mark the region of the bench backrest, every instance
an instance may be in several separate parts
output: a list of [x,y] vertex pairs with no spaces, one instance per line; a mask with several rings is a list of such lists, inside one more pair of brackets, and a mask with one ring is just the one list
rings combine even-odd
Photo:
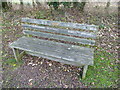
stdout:
[[[26,24],[22,24],[22,25],[25,29],[29,29],[27,30],[23,30],[23,33],[44,38],[46,38],[58,40],[70,42],[75,43],[87,45],[95,45],[95,40],[93,40],[97,37],[96,32],[98,28],[96,25],[92,25],[82,24],[67,22],[54,21],[46,20],[38,19],[22,18],[21,22],[28,23]],[[31,29],[34,29],[34,31],[32,30],[31,32]],[[69,28],[71,29],[68,29]]]

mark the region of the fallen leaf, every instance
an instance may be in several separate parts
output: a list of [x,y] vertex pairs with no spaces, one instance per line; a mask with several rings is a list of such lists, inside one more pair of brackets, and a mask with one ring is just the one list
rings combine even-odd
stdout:
[[30,82],[34,79],[29,79],[29,83]]
[[13,64],[13,66],[16,66],[16,64]]

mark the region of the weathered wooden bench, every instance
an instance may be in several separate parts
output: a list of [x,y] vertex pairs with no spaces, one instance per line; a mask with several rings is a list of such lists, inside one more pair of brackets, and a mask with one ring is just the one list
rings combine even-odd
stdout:
[[[32,55],[49,59],[55,61],[61,62],[61,63],[73,65],[78,66],[83,66],[83,71],[82,78],[85,78],[86,73],[88,66],[89,65],[93,65],[94,53],[94,48],[86,47],[89,46],[93,46],[95,45],[95,41],[97,29],[98,27],[94,25],[80,24],[76,23],[64,22],[54,21],[37,19],[23,18],[22,19],[22,27],[28,30],[23,30],[23,32],[25,35],[9,45],[13,50],[13,51],[15,58],[17,61],[21,59],[24,53],[24,52],[28,54]],[[23,52],[20,53],[21,49]],[[72,28],[73,29],[68,29],[68,28]],[[57,42],[60,41],[62,42]],[[67,42],[69,43],[66,43]],[[74,43],[76,44],[73,44]]]

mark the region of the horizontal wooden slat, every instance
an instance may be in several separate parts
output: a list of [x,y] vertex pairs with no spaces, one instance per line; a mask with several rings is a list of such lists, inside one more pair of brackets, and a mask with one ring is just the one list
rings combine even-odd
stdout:
[[93,25],[82,24],[74,23],[67,22],[53,21],[47,20],[37,19],[23,18],[22,17],[22,22],[26,22],[31,23],[40,24],[47,25],[52,26],[50,25],[55,26],[59,26],[72,28],[79,29],[88,30],[97,31],[97,28],[99,28],[95,25]]
[[26,37],[22,37],[20,38],[16,41],[10,44],[11,49],[12,48],[15,48],[23,50],[30,52],[36,53],[43,54],[46,56],[54,57],[59,59],[63,59],[69,61],[78,63],[82,65],[92,65],[93,63],[93,57],[94,49],[85,47],[82,47],[74,45],[66,44],[52,41],[39,39],[35,38]]
[[78,37],[92,38],[96,38],[96,34],[92,32],[85,32],[72,30],[64,29],[54,28],[43,26],[30,25],[26,24],[22,24],[23,27],[31,29],[38,29],[40,31],[44,31],[57,33],[69,35],[80,36]]
[[26,52],[26,53],[31,55],[34,56],[46,58],[54,61],[60,62],[66,64],[68,64],[76,66],[83,66],[79,63],[70,61],[58,58],[48,56],[38,53]]
[[31,31],[27,30],[23,30],[23,33],[26,34],[32,35],[35,36],[47,38],[60,40],[65,41],[77,43],[82,44],[94,45],[95,43],[95,41],[94,40],[90,40],[86,39],[73,37],[60,35],[53,34],[40,32]]

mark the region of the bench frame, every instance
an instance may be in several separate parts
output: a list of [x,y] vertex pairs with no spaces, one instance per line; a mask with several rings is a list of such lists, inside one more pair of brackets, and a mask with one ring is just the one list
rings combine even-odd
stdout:
[[[26,55],[26,51],[22,51],[20,54],[19,50],[20,49],[12,48],[14,55],[15,58],[18,63],[22,58],[25,53]],[[88,65],[84,65],[83,70],[82,79],[84,79],[85,78],[88,67]],[[32,36],[28,34],[27,36],[29,37]],[[27,54],[28,54],[28,53],[27,52]]]
[[[19,54],[19,50],[14,48],[12,48],[14,55],[15,58],[18,63],[22,58],[24,54],[25,55],[26,54],[25,51],[24,51],[20,53]],[[88,65],[85,65],[83,68],[82,80],[83,79],[86,77],[86,73],[88,68]]]

